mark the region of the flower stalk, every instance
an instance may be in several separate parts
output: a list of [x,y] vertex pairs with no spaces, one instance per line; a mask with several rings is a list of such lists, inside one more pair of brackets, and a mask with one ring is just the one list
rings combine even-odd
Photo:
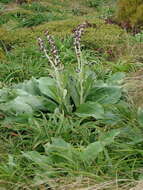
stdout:
[[[51,49],[50,53],[47,52],[47,49],[46,49],[44,41],[39,37],[38,38],[38,42],[40,49],[40,50],[44,52],[45,56],[48,60],[51,66],[54,70],[55,80],[57,84],[60,94],[59,98],[59,102],[63,103],[64,107],[66,107],[66,108],[68,112],[68,107],[67,109],[65,98],[67,94],[67,90],[65,89],[64,89],[62,80],[61,79],[58,66],[60,65],[60,59],[58,55],[58,52],[56,47],[55,42],[51,36],[50,36],[48,31],[45,31],[45,35],[49,43]],[[52,55],[50,56],[49,54],[50,54]]]
[[84,89],[83,85],[84,79],[84,73],[83,68],[84,66],[83,59],[82,55],[80,41],[81,43],[81,37],[84,33],[85,31],[85,27],[86,29],[89,25],[89,23],[85,22],[85,23],[78,25],[76,29],[74,31],[74,46],[77,59],[78,63],[78,67],[77,69],[79,77],[78,78],[80,89],[80,103],[81,105],[84,101]]

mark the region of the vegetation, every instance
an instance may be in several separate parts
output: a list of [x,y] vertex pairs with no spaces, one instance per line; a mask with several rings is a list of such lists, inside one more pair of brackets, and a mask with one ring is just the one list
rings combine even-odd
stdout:
[[[124,29],[114,21],[117,9],[114,5],[121,7],[116,1],[98,1],[82,0],[74,1],[66,0],[62,1],[58,0],[27,1],[16,3],[12,1],[2,0],[0,11],[1,16],[0,21],[0,189],[23,190],[64,190],[90,189],[109,190],[117,189],[124,190],[135,190],[142,185],[143,131],[142,65],[143,61],[142,49],[143,45],[143,33],[141,29],[134,35]],[[131,24],[141,26],[140,22],[134,22],[129,16]]]
[[143,26],[143,1],[141,0],[120,0],[118,1],[118,5],[117,18],[119,22],[121,22],[131,25],[132,27],[139,26],[137,27]]

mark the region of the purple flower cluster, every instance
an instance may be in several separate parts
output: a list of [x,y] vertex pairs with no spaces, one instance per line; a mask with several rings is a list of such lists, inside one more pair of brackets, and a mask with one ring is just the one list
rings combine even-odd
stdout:
[[47,39],[50,46],[50,50],[51,58],[47,53],[47,49],[46,49],[44,41],[39,37],[38,38],[38,44],[40,48],[41,52],[42,50],[50,60],[50,62],[52,61],[56,67],[57,66],[60,64],[60,60],[56,46],[55,42],[51,35],[50,35],[48,30],[46,30],[45,33],[45,35]]
[[55,66],[59,65],[60,63],[60,58],[59,57],[57,48],[54,40],[51,35],[50,35],[48,30],[45,31],[45,36],[46,36],[48,41],[51,48],[51,54],[54,60]]
[[[61,67],[60,60],[57,48],[54,40],[51,35],[50,35],[48,30],[46,30],[45,33],[44,33],[50,46],[50,52],[47,52],[47,50],[45,46],[45,42],[39,37],[38,38],[38,42],[40,49],[40,50],[44,52],[46,57],[47,57],[53,68],[54,67],[58,66],[60,65]],[[85,32],[85,28],[90,27],[91,25],[90,23],[86,22],[84,23],[79,25],[73,30],[74,36],[74,44],[75,50],[79,65],[79,68],[78,68],[80,71],[81,57],[81,52],[80,43],[82,34]]]
[[85,31],[85,27],[86,29],[89,25],[89,23],[87,22],[84,23],[79,25],[78,24],[77,28],[76,28],[73,30],[74,34],[74,45],[77,56],[80,57],[80,52],[81,54],[80,49],[80,45],[81,37]]
[[41,51],[44,51],[45,47],[44,42],[39,36],[38,38],[37,41],[38,39],[38,44],[39,46]]

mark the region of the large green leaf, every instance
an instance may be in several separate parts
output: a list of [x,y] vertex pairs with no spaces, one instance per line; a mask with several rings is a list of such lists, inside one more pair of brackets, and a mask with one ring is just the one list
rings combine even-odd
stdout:
[[107,132],[100,137],[100,143],[101,141],[104,146],[109,145],[113,142],[114,142],[115,137],[119,135],[120,134],[120,130],[118,129],[114,129],[112,130],[108,132]]
[[120,134],[120,130],[112,130],[108,132],[100,137],[99,141],[97,141],[88,145],[86,149],[81,153],[81,159],[86,162],[89,163],[90,163],[95,160],[95,159],[99,154],[99,153],[103,151],[105,146],[109,145],[114,142],[114,138],[118,135]]
[[52,164],[56,164],[65,163],[75,164],[75,162],[84,163],[82,162],[90,164],[99,156],[99,153],[105,150],[105,146],[109,145],[114,142],[115,137],[120,134],[120,130],[116,129],[115,129],[103,134],[99,137],[99,141],[97,141],[88,145],[85,149],[75,149],[71,144],[66,142],[61,138],[52,138],[52,143],[48,143],[44,145],[46,157],[45,155],[42,155],[35,151],[27,152],[23,153],[24,156],[40,166],[41,167],[47,167],[45,166],[51,163]]
[[96,80],[96,76],[95,72],[94,72],[90,70],[86,70],[84,74],[85,76],[84,77],[85,79],[83,83],[84,91],[84,100],[86,100],[87,96],[88,96],[90,91],[94,84]]
[[19,114],[23,114],[27,113],[28,114],[32,114],[33,112],[33,111],[32,107],[25,102],[22,97],[18,97],[13,100],[5,104],[2,104],[1,107],[2,111],[6,112],[4,113],[9,113],[18,115]]
[[33,163],[35,163],[33,164],[39,167],[35,167],[34,172],[35,172],[35,176],[33,180],[35,186],[36,184],[38,185],[43,184],[43,180],[47,182],[48,179],[52,177],[56,177],[57,176],[56,173],[58,172],[60,171],[58,171],[54,168],[53,167],[53,160],[50,159],[50,157],[43,155],[42,155],[36,151],[30,151],[26,152],[23,152],[22,155]]
[[50,166],[48,165],[52,163],[50,159],[49,160],[48,156],[42,155],[36,151],[30,151],[28,152],[23,152],[23,156],[32,161],[36,164],[40,166],[41,168],[45,168],[46,170],[46,167]]
[[28,93],[29,94],[34,95],[38,95],[36,96],[40,95],[40,92],[38,87],[38,83],[36,79],[34,78],[32,78],[32,79],[28,81],[24,81],[24,82],[19,84],[15,86],[15,89],[20,89]]
[[10,113],[19,114],[31,114],[35,111],[41,111],[39,110],[48,111],[54,111],[57,106],[54,102],[50,100],[43,97],[38,96],[34,96],[25,92],[26,91],[18,90],[19,96],[18,96],[14,99],[6,103],[1,105],[1,109],[6,112]]
[[75,106],[77,107],[78,105],[79,107],[80,99],[79,93],[77,88],[77,84],[76,80],[71,77],[69,77],[68,84],[68,90],[69,94],[73,101]]
[[98,154],[104,150],[104,147],[100,141],[98,141],[93,143],[92,142],[89,146],[88,144],[87,148],[81,153],[81,157],[82,161],[89,163],[93,161],[94,159],[95,161],[95,159],[98,155]]
[[45,152],[48,154],[52,152],[54,150],[52,149],[56,149],[59,150],[57,149],[63,150],[70,149],[72,147],[71,144],[70,144],[66,142],[61,138],[52,138],[52,144],[47,143],[44,147],[45,148]]
[[[55,102],[48,98],[48,97],[53,98],[54,95],[51,93],[53,93],[50,89],[51,86],[55,85],[54,80],[46,77],[47,78],[41,78],[38,80],[37,80],[33,78],[31,80],[27,81],[24,82],[14,86],[13,87],[12,89],[5,88],[5,89],[0,90],[0,110],[6,113],[14,114],[18,115],[23,114],[31,114],[35,111],[47,111],[54,112],[55,108],[56,110],[57,105]],[[46,87],[46,83],[48,84]],[[48,85],[48,89],[47,87]],[[49,92],[48,90],[49,88]]]
[[47,97],[48,97],[54,100],[55,101],[59,102],[57,89],[57,85],[54,79],[53,79],[49,77],[43,77],[37,80],[39,89],[41,93]]
[[105,81],[109,84],[117,84],[115,85],[119,84],[118,85],[122,83],[125,77],[125,73],[121,72],[118,72],[114,74]]
[[74,150],[71,144],[68,143],[63,140],[64,139],[58,138],[52,138],[52,143],[50,143],[52,144],[48,143],[44,146],[46,154],[49,156],[50,156],[51,159],[56,162],[64,162],[65,158],[68,161],[72,161],[72,158]]
[[0,105],[2,103],[6,103],[6,102],[14,99],[17,95],[15,89],[14,89],[2,88],[4,89],[0,89]]
[[110,106],[112,105],[108,105],[109,107],[109,111],[107,111],[107,107],[105,111],[104,118],[103,117],[102,121],[104,124],[110,126],[108,125],[113,126],[122,121],[121,115],[119,114],[113,113],[111,109],[110,111]]
[[88,101],[96,101],[103,104],[113,104],[117,103],[120,99],[122,95],[122,88],[118,86],[109,86],[108,84],[104,84],[104,85],[93,87],[95,88],[92,88],[90,92],[88,97],[87,98]]
[[80,117],[93,117],[97,119],[101,119],[104,118],[104,109],[101,104],[100,104],[96,102],[87,102],[85,103],[80,105],[76,111],[76,113],[74,113]]

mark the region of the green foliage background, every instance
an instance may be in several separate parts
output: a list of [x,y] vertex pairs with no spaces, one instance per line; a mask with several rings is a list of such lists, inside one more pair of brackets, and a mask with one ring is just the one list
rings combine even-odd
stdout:
[[125,22],[129,23],[133,26],[142,26],[143,24],[143,1],[141,0],[119,0],[117,6],[118,11],[117,14],[117,18],[119,22]]

